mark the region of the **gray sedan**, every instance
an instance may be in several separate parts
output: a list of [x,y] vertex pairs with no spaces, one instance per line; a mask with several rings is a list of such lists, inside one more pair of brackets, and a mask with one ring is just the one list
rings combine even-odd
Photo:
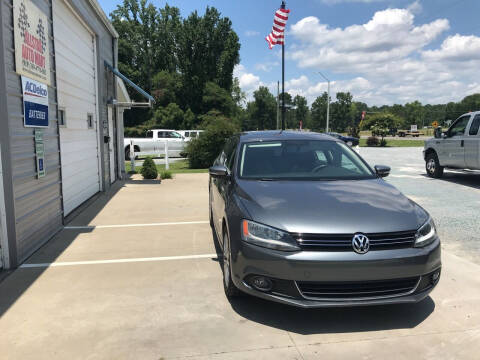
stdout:
[[266,299],[302,307],[313,307],[413,303],[424,299],[439,281],[441,268],[440,243],[433,220],[425,210],[382,179],[390,173],[387,166],[377,166],[373,169],[355,152],[342,142],[324,135],[312,133],[270,131],[238,134],[230,139],[210,170],[210,220],[223,252],[223,273],[225,294],[231,298],[243,292]]

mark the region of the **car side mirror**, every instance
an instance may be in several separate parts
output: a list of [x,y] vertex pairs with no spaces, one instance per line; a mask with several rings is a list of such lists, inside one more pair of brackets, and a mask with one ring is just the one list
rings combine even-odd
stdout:
[[228,170],[225,166],[221,165],[217,165],[210,168],[209,171],[210,176],[218,178],[224,177],[228,176]]
[[383,178],[388,176],[390,174],[391,168],[387,166],[381,165],[377,165],[373,168],[375,168],[375,171],[378,176]]

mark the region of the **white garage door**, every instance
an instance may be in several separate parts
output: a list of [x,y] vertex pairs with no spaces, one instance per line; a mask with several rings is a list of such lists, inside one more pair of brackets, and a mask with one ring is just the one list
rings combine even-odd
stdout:
[[96,84],[95,39],[93,35],[84,24],[66,4],[63,0],[53,0],[53,17],[59,117],[64,211],[65,216],[100,190],[99,151],[98,124],[96,102]]

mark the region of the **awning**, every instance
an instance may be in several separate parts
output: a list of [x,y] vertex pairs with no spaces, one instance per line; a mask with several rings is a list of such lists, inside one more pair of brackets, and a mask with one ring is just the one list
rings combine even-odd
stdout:
[[148,103],[129,102],[127,103],[119,102],[115,99],[114,105],[122,107],[128,107],[126,108],[137,107],[152,107],[152,103],[156,103],[154,97],[149,94],[120,72],[106,61],[104,61],[105,67],[107,67],[112,73],[132,87],[141,95],[148,99]]

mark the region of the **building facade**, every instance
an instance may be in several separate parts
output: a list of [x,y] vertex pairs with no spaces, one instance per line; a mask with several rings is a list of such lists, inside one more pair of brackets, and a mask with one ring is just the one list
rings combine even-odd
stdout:
[[117,68],[117,33],[95,0],[1,0],[0,37],[2,45],[0,52],[0,268],[15,268],[64,227],[65,220],[87,201],[100,192],[108,190],[112,183],[122,176],[123,126],[122,112],[115,107],[119,86],[117,77],[105,63]]

